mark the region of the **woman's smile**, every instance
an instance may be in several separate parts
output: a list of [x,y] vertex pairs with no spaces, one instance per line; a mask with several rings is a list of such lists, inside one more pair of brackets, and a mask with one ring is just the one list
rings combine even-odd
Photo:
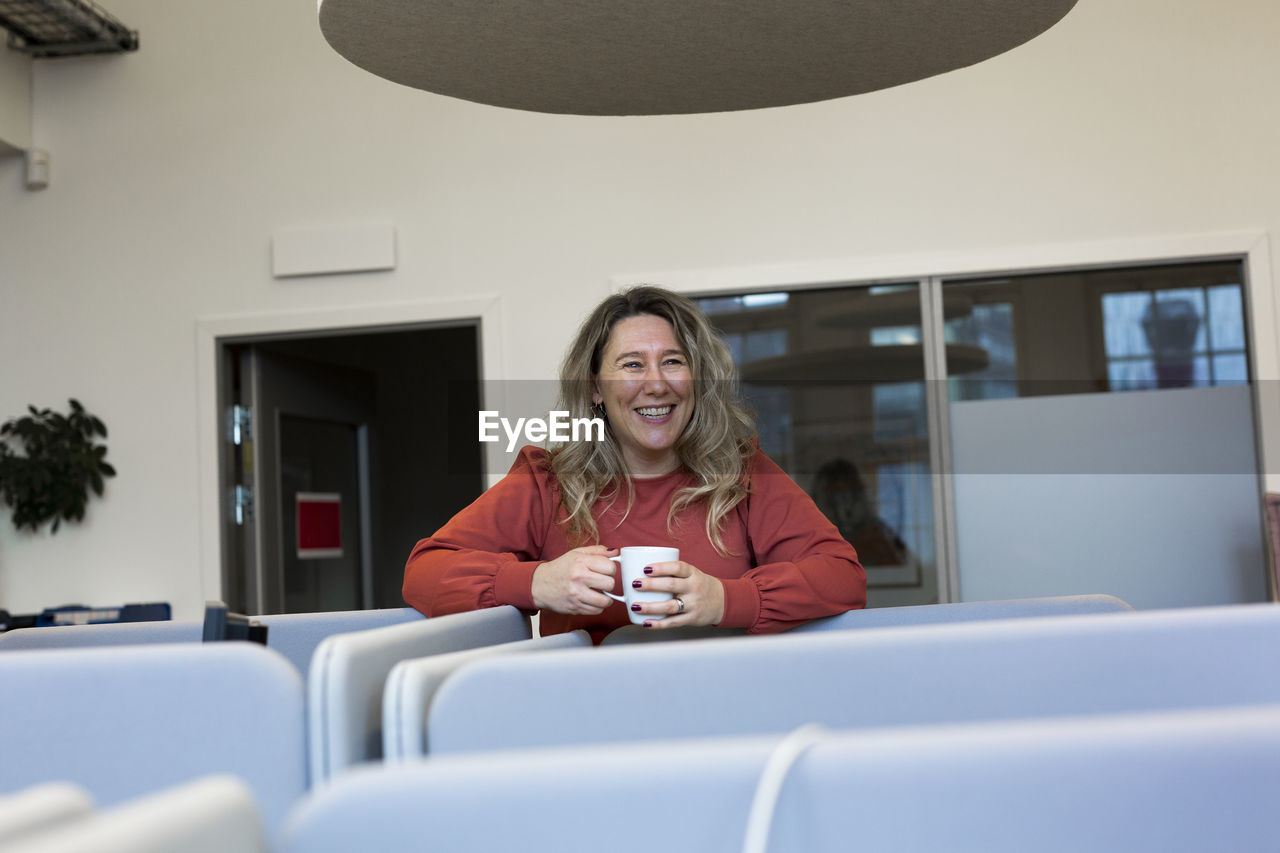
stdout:
[[673,404],[664,406],[640,408],[635,410],[647,420],[652,423],[665,423],[674,408]]

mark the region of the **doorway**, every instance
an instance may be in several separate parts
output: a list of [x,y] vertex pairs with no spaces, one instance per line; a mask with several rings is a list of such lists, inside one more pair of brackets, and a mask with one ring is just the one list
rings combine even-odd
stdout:
[[479,324],[474,320],[407,328],[219,338],[217,345],[218,390],[226,437],[219,447],[220,492],[227,497],[221,509],[223,598],[231,609],[248,614],[311,612],[403,606],[401,587],[404,562],[415,541],[432,533],[483,490],[485,470],[479,444],[455,439],[472,433],[480,401]]

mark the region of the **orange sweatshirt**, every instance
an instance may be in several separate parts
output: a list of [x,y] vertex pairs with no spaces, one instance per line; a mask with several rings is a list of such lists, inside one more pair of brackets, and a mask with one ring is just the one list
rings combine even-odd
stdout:
[[[680,559],[723,581],[726,608],[720,626],[764,633],[781,631],[812,619],[865,606],[867,578],[855,552],[802,489],[764,453],[757,451],[749,463],[750,495],[725,518],[722,537],[730,556],[719,555],[705,536],[706,507],[696,506],[685,511],[673,530],[667,530],[668,509],[674,494],[694,480],[685,469],[657,478],[635,480],[635,501],[627,513],[625,495],[611,507],[603,500],[594,509],[601,544],[611,548],[635,545],[679,547]],[[406,602],[430,617],[508,604],[532,613],[531,581],[536,567],[571,550],[563,525],[553,522],[559,509],[557,487],[544,450],[526,445],[505,478],[493,486],[431,537],[416,543],[406,566],[403,594]],[[543,611],[539,622],[542,635],[586,628],[597,643],[611,630],[631,623],[623,604],[615,602],[598,616],[571,616]],[[613,592],[622,595],[620,576]]]

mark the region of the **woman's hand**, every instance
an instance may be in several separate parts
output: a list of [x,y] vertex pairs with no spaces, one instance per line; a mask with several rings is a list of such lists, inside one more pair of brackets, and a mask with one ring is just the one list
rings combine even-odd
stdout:
[[646,621],[646,627],[658,629],[686,626],[715,626],[723,619],[725,602],[724,589],[720,579],[702,572],[693,565],[680,561],[656,562],[646,569],[646,578],[636,582],[641,590],[674,593],[673,600],[639,603],[639,613],[665,617]]
[[535,607],[567,615],[597,615],[614,602],[602,590],[612,591],[617,564],[608,557],[617,554],[617,550],[597,545],[574,549],[551,561],[538,565],[532,576],[531,593]]

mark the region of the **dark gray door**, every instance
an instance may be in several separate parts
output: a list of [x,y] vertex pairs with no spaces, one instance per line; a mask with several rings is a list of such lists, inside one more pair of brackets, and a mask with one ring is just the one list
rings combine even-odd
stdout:
[[361,370],[318,364],[253,345],[241,352],[241,395],[251,406],[253,441],[248,455],[246,478],[253,483],[254,523],[244,550],[247,606],[252,613],[312,612],[357,609],[372,606],[372,571],[370,523],[370,457],[373,452],[376,393],[374,374]]

